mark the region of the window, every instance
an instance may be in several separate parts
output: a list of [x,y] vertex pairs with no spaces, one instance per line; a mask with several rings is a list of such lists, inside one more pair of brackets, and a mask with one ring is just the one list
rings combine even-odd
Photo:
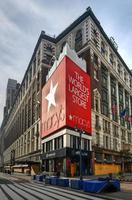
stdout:
[[32,76],[32,67],[30,67],[29,74],[29,84],[31,82]]
[[97,99],[95,99],[95,108],[96,112],[99,112],[99,100]]
[[108,120],[103,119],[103,131],[106,133],[110,133],[110,122],[106,121]]
[[99,116],[97,114],[95,117],[95,128],[98,130],[101,128],[99,122]]
[[112,66],[114,63],[114,57],[112,53],[110,53],[109,59]]
[[31,123],[31,97],[28,101],[28,129],[30,127]]
[[36,92],[34,92],[32,96],[32,125],[35,121],[35,117],[36,109]]
[[117,126],[113,124],[113,128],[112,126],[113,130],[113,136],[115,137],[119,137],[118,128]]
[[128,143],[131,143],[132,141],[132,135],[129,131],[128,133]]
[[46,143],[43,143],[43,153],[47,152],[46,151]]
[[28,87],[28,76],[27,74],[26,81],[26,90]]
[[46,54],[46,64],[51,65],[52,65],[52,55],[50,55]]
[[103,103],[102,106],[102,115],[103,113],[106,117],[107,116],[109,115],[109,111],[108,104]]
[[98,66],[98,57],[95,53],[94,55],[93,60],[95,66]]
[[105,160],[111,162],[112,162],[113,158],[112,160],[112,155],[108,154],[105,154],[104,157]]
[[117,68],[119,76],[122,76],[122,68],[120,64],[118,62]]
[[103,154],[101,153],[96,152],[95,155],[96,161],[103,161]]
[[104,148],[109,149],[110,145],[110,141],[108,136],[106,135],[103,136],[104,144]]
[[119,93],[119,100],[122,101],[123,101],[123,93]]
[[116,97],[116,81],[114,77],[112,76],[110,77],[111,87],[111,95]]
[[46,142],[46,152],[52,151],[53,149],[53,140]]
[[116,96],[116,89],[113,85],[111,88],[111,94],[115,96]]
[[37,56],[37,64],[39,67],[40,63],[40,51],[39,49]]
[[127,74],[128,73],[124,72],[124,81],[127,82]]
[[87,151],[90,150],[89,141],[90,140],[85,139],[81,140],[83,141],[83,149]]
[[59,136],[61,137],[55,138],[54,143],[55,141],[55,145],[53,146],[55,146],[55,150],[63,148],[63,136]]
[[75,50],[78,51],[81,49],[82,45],[82,30],[81,29],[76,32],[75,41]]
[[102,90],[102,100],[107,102],[108,100],[108,91],[104,90]]
[[75,137],[77,136],[70,135],[70,147],[75,149],[79,149],[80,147],[80,137]]
[[100,146],[100,137],[99,133],[96,133],[96,145]]
[[94,79],[98,80],[98,76],[99,78],[98,74],[98,70],[96,69],[94,69]]
[[113,141],[113,148],[116,152],[118,149],[118,142],[116,138],[114,138]]
[[76,149],[80,149],[80,138],[78,137],[76,137]]
[[40,83],[40,72],[38,72],[37,77],[37,93],[39,91]]
[[33,76],[36,72],[36,57],[33,62]]
[[130,88],[132,88],[132,80],[130,76]]
[[104,55],[105,55],[106,50],[105,49],[105,44],[102,40],[101,42],[101,54]]
[[124,129],[121,129],[121,139],[125,141],[126,141],[126,133]]
[[106,87],[107,89],[107,77],[106,76],[102,76],[102,86]]
[[48,44],[46,47],[46,51],[48,54],[52,54],[53,52],[53,50],[52,45]]

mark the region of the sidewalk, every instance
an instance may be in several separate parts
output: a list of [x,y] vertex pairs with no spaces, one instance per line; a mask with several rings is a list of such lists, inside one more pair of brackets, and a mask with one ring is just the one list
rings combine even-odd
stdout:
[[[32,176],[30,175],[28,175],[20,173],[13,173],[9,176],[11,176],[15,178],[26,179],[24,180],[31,181],[32,180]],[[101,178],[105,178],[109,176],[107,175],[88,175],[90,176],[85,176],[84,175],[83,180],[92,180],[97,179],[101,177]],[[59,176],[62,178],[68,178],[69,180],[74,179],[78,179],[81,177],[63,177]]]
[[[30,181],[32,180],[32,177],[33,176],[20,173],[12,173],[10,176],[18,178],[23,179]],[[83,179],[86,180],[92,180],[100,178],[105,178],[109,176],[108,174],[106,175],[95,175],[83,176]],[[132,173],[126,173],[128,174],[124,174],[123,179],[124,182],[127,182],[128,181],[132,183]],[[65,177],[63,178],[74,179],[78,179],[81,177]],[[111,176],[114,178],[116,178],[116,175]],[[3,174],[5,174],[4,172]]]
[[[121,190],[124,191],[132,191],[132,174],[125,174],[124,179],[123,177],[123,181],[121,181]],[[25,180],[30,182],[31,180],[32,182],[32,176],[30,175],[15,173],[13,173],[10,175],[4,173],[0,173],[4,176],[8,175],[11,179],[11,177],[15,179],[17,179],[15,178]],[[105,178],[109,176],[107,175],[90,175],[92,176],[83,177],[84,180],[92,180],[100,178],[98,177]],[[79,177],[72,177],[74,178],[70,177],[65,177],[63,178],[67,178],[71,180],[72,179],[79,179]],[[128,182],[124,180],[129,180],[129,182]],[[115,178],[115,176],[112,177]]]
[[4,178],[9,177],[10,181],[12,179],[13,180],[20,179],[28,181],[29,181],[33,180],[30,178],[32,177],[24,174],[18,174],[14,173],[16,174],[12,173],[11,175],[6,173],[0,173],[1,178],[2,177],[6,177]]

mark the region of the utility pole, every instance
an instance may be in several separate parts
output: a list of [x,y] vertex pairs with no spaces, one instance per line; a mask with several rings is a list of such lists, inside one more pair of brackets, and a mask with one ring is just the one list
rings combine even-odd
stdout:
[[75,127],[75,131],[78,132],[79,132],[79,138],[80,136],[79,140],[79,144],[80,158],[79,164],[80,166],[80,180],[83,180],[82,171],[82,151],[81,146],[82,134],[85,132],[81,129],[77,129],[79,128]]

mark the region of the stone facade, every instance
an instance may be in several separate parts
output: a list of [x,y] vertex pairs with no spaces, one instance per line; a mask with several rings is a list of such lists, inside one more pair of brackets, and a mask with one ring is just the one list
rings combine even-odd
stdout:
[[3,155],[4,161],[4,165],[8,165],[12,163],[36,163],[40,164],[41,160],[40,156],[43,150],[41,140],[39,136],[40,130],[40,108],[41,90],[46,81],[46,76],[56,57],[58,57],[62,51],[64,44],[68,43],[71,49],[75,49],[78,55],[86,60],[87,66],[87,73],[91,76],[92,104],[92,147],[93,153],[91,163],[93,173],[98,174],[103,172],[99,170],[100,165],[107,165],[110,167],[103,173],[108,173],[115,169],[115,172],[121,171],[131,171],[132,155],[132,122],[128,122],[128,120],[120,117],[120,112],[127,108],[126,114],[131,117],[132,113],[132,73],[127,66],[118,52],[117,46],[108,37],[105,33],[100,23],[95,16],[90,8],[88,8],[85,13],[81,16],[59,35],[55,38],[47,35],[42,31],[27,69],[22,82],[14,105],[8,116],[7,120],[3,123],[1,128],[2,136],[4,139],[4,150]]

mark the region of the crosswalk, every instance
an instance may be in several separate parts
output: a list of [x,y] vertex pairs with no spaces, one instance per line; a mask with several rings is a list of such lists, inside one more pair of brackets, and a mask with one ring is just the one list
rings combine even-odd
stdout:
[[6,184],[0,184],[0,200],[99,200],[103,199],[101,198],[78,192],[67,189],[60,188],[51,186],[47,186],[40,184],[28,182],[24,183],[18,183],[12,182],[14,183]]

